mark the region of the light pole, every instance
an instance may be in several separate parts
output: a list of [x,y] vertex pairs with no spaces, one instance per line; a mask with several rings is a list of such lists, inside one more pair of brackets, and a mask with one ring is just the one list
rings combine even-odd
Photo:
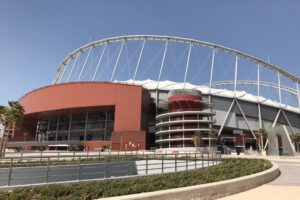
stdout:
[[24,141],[26,141],[26,136],[29,134],[26,132],[23,133],[24,139],[23,137]]

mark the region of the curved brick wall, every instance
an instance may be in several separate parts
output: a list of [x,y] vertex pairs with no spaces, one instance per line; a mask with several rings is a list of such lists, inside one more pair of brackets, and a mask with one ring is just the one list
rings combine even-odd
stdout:
[[90,150],[96,147],[108,142],[112,145],[114,150],[124,149],[127,143],[135,143],[139,144],[139,149],[146,149],[146,133],[148,112],[150,100],[150,94],[140,86],[129,85],[116,83],[96,82],[77,82],[75,83],[64,83],[40,88],[32,91],[23,96],[20,100],[25,110],[25,116],[23,122],[17,126],[15,133],[12,139],[14,141],[24,140],[24,132],[28,133],[26,140],[34,140],[37,120],[39,115],[46,112],[63,112],[73,110],[82,110],[105,109],[109,108],[115,111],[114,131],[112,134],[112,141],[97,141],[85,142],[85,146],[88,146]]
[[114,131],[120,131],[124,130],[129,131],[134,131],[141,130],[142,100],[143,87],[120,84],[97,82],[79,82],[77,83],[73,83],[59,84],[38,89],[31,92],[22,97],[20,101],[25,109],[25,115],[56,110],[67,109],[81,108],[99,106],[115,106],[115,124]]

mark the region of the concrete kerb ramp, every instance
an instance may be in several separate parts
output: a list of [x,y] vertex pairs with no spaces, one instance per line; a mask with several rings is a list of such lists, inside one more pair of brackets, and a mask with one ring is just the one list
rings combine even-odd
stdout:
[[229,180],[211,183],[193,186],[158,191],[145,193],[135,194],[116,197],[103,198],[100,200],[162,200],[168,199],[175,200],[208,200],[215,199],[238,193],[254,188],[267,183],[273,180],[278,177],[280,173],[278,165],[276,163],[272,163],[273,165],[270,169],[254,174]]

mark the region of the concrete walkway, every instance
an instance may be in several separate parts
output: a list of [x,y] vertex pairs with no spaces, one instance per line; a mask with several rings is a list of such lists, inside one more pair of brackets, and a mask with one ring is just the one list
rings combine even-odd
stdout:
[[254,200],[252,199],[261,200],[259,199],[269,200],[298,199],[300,199],[300,157],[297,156],[293,158],[273,157],[268,157],[268,159],[278,164],[281,172],[281,174],[278,178],[273,181],[269,183],[253,189],[237,194],[225,197],[226,198],[220,198],[220,200]]

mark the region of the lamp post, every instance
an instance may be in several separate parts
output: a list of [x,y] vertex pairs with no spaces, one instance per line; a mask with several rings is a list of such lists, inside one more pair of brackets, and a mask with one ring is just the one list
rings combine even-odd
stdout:
[[29,134],[26,132],[23,133],[24,139],[23,137],[24,141],[26,141],[26,136]]

